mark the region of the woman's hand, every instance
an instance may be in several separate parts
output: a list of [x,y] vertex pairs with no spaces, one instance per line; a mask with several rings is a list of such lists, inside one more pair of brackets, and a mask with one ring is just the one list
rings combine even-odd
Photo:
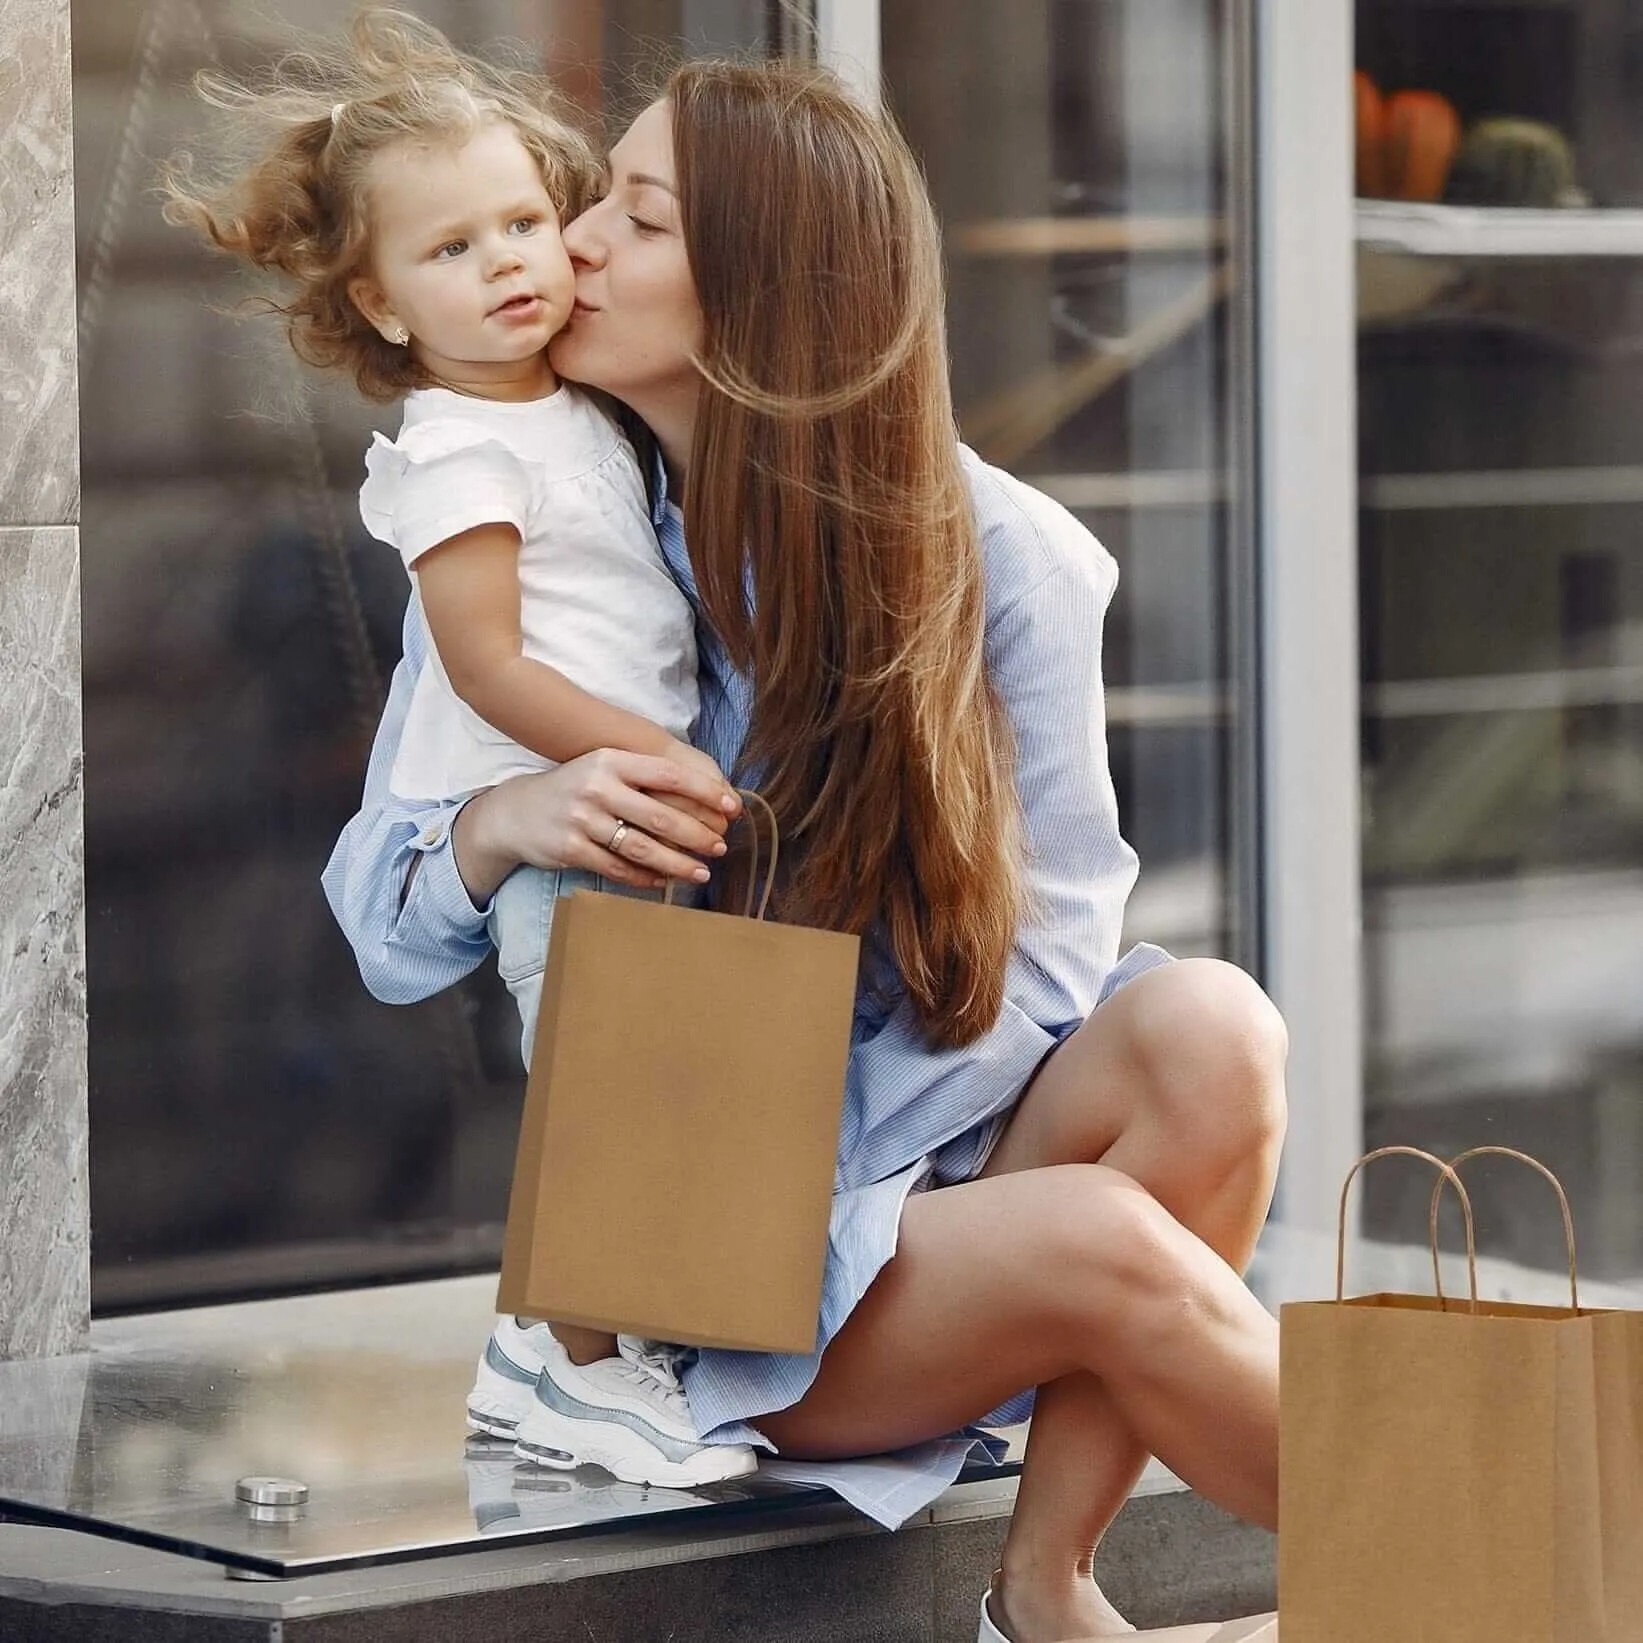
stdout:
[[[663,756],[716,789],[717,795],[710,809],[715,816],[720,812],[724,795],[734,796],[734,789],[717,764],[708,754],[683,741],[674,740]],[[698,795],[693,792],[678,796],[685,801],[682,807],[688,810]],[[735,809],[727,813],[733,817],[741,812],[739,801]]]
[[702,884],[710,876],[702,859],[724,854],[723,834],[741,806],[712,761],[691,749],[692,759],[665,758],[603,748],[545,772],[512,778],[478,795],[462,808],[452,832],[456,866],[476,906],[482,906],[517,865],[583,869],[638,888],[660,888],[669,878]]

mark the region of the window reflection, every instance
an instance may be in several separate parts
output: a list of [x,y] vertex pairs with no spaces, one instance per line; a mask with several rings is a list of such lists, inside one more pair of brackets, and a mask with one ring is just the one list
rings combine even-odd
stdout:
[[[496,1259],[520,1094],[511,1006],[490,973],[412,1010],[370,1001],[319,894],[318,870],[358,795],[368,740],[398,648],[404,572],[358,525],[355,496],[373,414],[342,385],[301,375],[272,325],[234,319],[240,279],[162,223],[151,188],[154,165],[198,125],[188,77],[219,54],[238,62],[276,49],[281,28],[334,28],[339,14],[321,0],[87,0],[74,11],[82,349],[87,846],[95,1302],[105,1309],[486,1266]],[[882,21],[889,98],[925,159],[950,247],[955,375],[965,436],[1081,514],[1121,563],[1124,591],[1108,631],[1109,732],[1125,825],[1146,863],[1127,937],[1254,960],[1248,867],[1254,792],[1247,709],[1253,592],[1249,485],[1243,78],[1248,16],[1235,0],[1062,0],[930,7],[885,0]],[[625,111],[635,73],[669,50],[791,45],[798,8],[771,0],[415,0],[412,8],[470,47],[501,36],[525,42],[595,121]]]
[[[360,405],[344,384],[301,374],[274,326],[228,313],[246,293],[238,273],[162,223],[153,189],[155,166],[201,124],[189,77],[216,59],[243,65],[280,48],[285,28],[335,29],[344,14],[322,0],[86,0],[73,11],[81,323],[87,901],[95,1304],[101,1309],[480,1267],[496,1261],[521,1090],[515,1020],[490,971],[415,1009],[390,1009],[369,999],[320,894],[318,872],[358,796],[370,736],[397,652],[406,581],[396,556],[363,534],[355,504],[370,427],[395,415]],[[680,45],[721,50],[760,44],[778,10],[759,1],[415,0],[410,7],[469,48],[511,38],[548,64],[592,120],[622,111],[633,74]]]
[[[1553,1166],[1569,1188],[1587,1272],[1630,1278],[1643,1271],[1643,1008],[1643,420],[1642,170],[1636,9],[1591,3],[1515,8],[1366,1],[1358,6],[1360,156],[1381,118],[1406,118],[1424,161],[1419,173],[1360,174],[1360,338],[1367,1145],[1407,1141],[1447,1154],[1484,1142],[1521,1147]],[[1483,1160],[1474,1190],[1481,1249],[1553,1270],[1562,1260],[1562,1226],[1553,1197],[1509,1165]],[[1371,1234],[1408,1241],[1424,1223],[1424,1185],[1388,1173],[1367,1183],[1366,1225]]]
[[1071,507],[1118,560],[1123,578],[1105,638],[1109,733],[1123,826],[1143,859],[1126,937],[1255,963],[1248,864],[1255,799],[1246,701],[1254,595],[1247,462],[1248,407],[1243,78],[1248,19],[1241,5],[1203,0],[1039,0],[1002,7],[975,0],[938,7],[888,0],[882,9],[885,76],[892,102],[923,158],[947,232],[955,386],[962,432],[979,451]]

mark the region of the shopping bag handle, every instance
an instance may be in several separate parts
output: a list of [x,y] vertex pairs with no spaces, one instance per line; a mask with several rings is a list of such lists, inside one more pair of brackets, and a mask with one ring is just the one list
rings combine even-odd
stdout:
[[[1482,1145],[1467,1150],[1449,1161],[1450,1170],[1457,1171],[1460,1165],[1480,1155],[1491,1154],[1512,1158],[1537,1170],[1550,1182],[1558,1198],[1563,1220],[1569,1267],[1570,1293],[1570,1308],[1573,1313],[1579,1313],[1577,1264],[1575,1234],[1570,1206],[1562,1184],[1550,1169],[1532,1156],[1513,1148],[1497,1145]],[[1435,1250],[1438,1208],[1446,1177],[1441,1177],[1434,1183],[1430,1226],[1432,1241]]]
[[752,837],[747,890],[742,912],[742,917],[755,917],[759,922],[765,919],[775,883],[780,841],[778,823],[772,807],[762,795],[752,789],[736,789],[747,804],[756,804],[764,814],[770,832],[770,853],[756,912],[754,908],[755,895],[759,885],[760,861],[759,830],[750,813],[743,810],[750,825]]
[[[1367,1164],[1391,1155],[1411,1156],[1429,1163],[1440,1172],[1439,1188],[1447,1181],[1452,1183],[1461,1202],[1465,1224],[1471,1309],[1475,1313],[1478,1301],[1475,1241],[1471,1203],[1463,1183],[1453,1168],[1432,1153],[1411,1146],[1393,1145],[1374,1150],[1360,1158],[1347,1174],[1341,1190],[1338,1221],[1336,1303],[1344,1302],[1346,1215],[1350,1190],[1354,1179]],[[1430,1215],[1430,1250],[1432,1258],[1435,1293],[1441,1304],[1448,1305],[1442,1284],[1437,1245],[1437,1217],[1438,1197],[1435,1191]]]
[[[780,845],[779,826],[773,809],[762,795],[751,789],[736,789],[747,805],[756,805],[762,810],[770,836],[770,851],[761,891],[759,827],[753,817],[744,810],[744,818],[749,822],[752,840],[748,870],[748,883],[741,916],[765,920],[775,884]],[[667,905],[674,904],[677,886],[676,881],[669,879],[665,888],[664,900]],[[754,905],[757,894],[757,910]]]

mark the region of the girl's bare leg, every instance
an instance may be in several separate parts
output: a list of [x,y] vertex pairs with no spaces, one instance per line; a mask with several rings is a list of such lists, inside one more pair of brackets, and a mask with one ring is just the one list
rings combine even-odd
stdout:
[[899,1251],[828,1351],[817,1381],[800,1405],[760,1422],[784,1451],[839,1455],[895,1446],[953,1429],[1027,1384],[1042,1388],[1005,1559],[1006,1625],[1019,1643],[1117,1630],[1120,1624],[1087,1577],[1095,1546],[1151,1452],[1228,1510],[1269,1525],[1276,1517],[1276,1326],[1238,1281],[1268,1209],[1283,1127],[1281,1022],[1249,978],[1215,961],[1189,961],[1145,975],[1108,1002],[1048,1061],[1023,1098],[981,1181],[922,1196],[908,1204]]

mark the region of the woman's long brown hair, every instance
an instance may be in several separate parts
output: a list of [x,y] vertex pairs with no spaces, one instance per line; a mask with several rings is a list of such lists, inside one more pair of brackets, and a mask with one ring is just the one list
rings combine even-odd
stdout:
[[687,64],[668,83],[683,231],[705,322],[702,389],[684,501],[687,537],[705,609],[735,664],[753,677],[756,703],[742,765],[776,810],[796,864],[781,888],[783,917],[831,929],[882,933],[931,1041],[948,1046],[971,1042],[995,1024],[1024,901],[1022,828],[1013,781],[1013,736],[985,664],[984,577],[971,497],[960,463],[948,377],[940,238],[918,164],[892,122],[861,107],[829,72],[776,62]]

